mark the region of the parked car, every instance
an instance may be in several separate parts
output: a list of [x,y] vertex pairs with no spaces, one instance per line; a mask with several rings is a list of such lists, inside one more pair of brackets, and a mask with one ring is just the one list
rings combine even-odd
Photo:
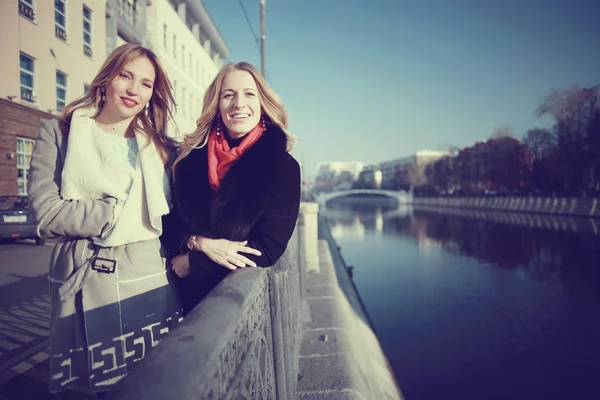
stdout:
[[0,196],[0,239],[15,239],[28,238],[35,239],[37,245],[43,245],[46,241],[37,235],[35,222],[29,209],[27,196]]

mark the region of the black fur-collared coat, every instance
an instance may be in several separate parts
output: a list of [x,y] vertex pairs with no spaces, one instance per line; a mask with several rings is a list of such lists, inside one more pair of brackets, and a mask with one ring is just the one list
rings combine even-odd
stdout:
[[[174,172],[173,195],[174,209],[164,221],[163,241],[172,256],[186,252],[185,241],[192,234],[218,239],[222,238],[234,241],[248,241],[248,246],[261,251],[261,256],[242,254],[261,267],[271,267],[283,254],[292,235],[299,212],[301,181],[299,164],[286,150],[287,138],[281,130],[274,126],[269,126],[260,139],[233,164],[221,181],[219,191],[213,191],[208,181],[207,146],[194,150],[177,164]],[[190,310],[231,271],[209,259],[204,253],[193,251],[190,255],[190,275],[184,279],[177,279],[185,312]]]

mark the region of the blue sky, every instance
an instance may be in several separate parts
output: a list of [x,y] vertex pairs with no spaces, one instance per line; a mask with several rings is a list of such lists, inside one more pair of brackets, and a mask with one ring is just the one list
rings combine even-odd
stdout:
[[[488,138],[497,126],[509,125],[518,139],[530,128],[551,125],[551,120],[536,118],[534,112],[541,98],[553,88],[566,88],[572,84],[587,86],[600,84],[600,2],[596,0],[503,0],[266,0],[266,57],[267,79],[284,100],[290,117],[290,130],[301,139],[293,153],[299,161],[303,161],[307,175],[315,175],[317,162],[358,160],[380,162],[409,155],[421,149],[443,149],[451,145],[463,147]],[[260,68],[260,54],[238,0],[203,0],[231,50],[229,61],[248,61]],[[257,35],[260,31],[260,0],[242,0]]]

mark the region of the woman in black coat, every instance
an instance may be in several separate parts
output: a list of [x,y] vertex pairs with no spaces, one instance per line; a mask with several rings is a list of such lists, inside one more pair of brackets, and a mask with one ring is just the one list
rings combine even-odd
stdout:
[[271,89],[258,71],[249,63],[229,64],[223,67],[205,93],[203,111],[198,121],[196,131],[186,136],[174,166],[174,209],[166,219],[163,241],[173,256],[172,267],[178,277],[180,291],[185,313],[189,311],[232,270],[247,267],[268,267],[273,265],[284,253],[295,226],[299,210],[301,183],[299,163],[289,154],[294,138],[287,130],[287,113],[279,96]]

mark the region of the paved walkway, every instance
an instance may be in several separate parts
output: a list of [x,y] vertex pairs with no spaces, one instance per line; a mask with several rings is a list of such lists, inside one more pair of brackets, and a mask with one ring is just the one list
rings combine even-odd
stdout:
[[63,399],[90,399],[90,397],[74,391],[69,391],[51,396],[48,391],[48,379],[49,371],[48,356],[49,304],[47,274],[47,267],[52,247],[50,242],[48,246],[33,246],[26,243],[0,243],[0,400]]

